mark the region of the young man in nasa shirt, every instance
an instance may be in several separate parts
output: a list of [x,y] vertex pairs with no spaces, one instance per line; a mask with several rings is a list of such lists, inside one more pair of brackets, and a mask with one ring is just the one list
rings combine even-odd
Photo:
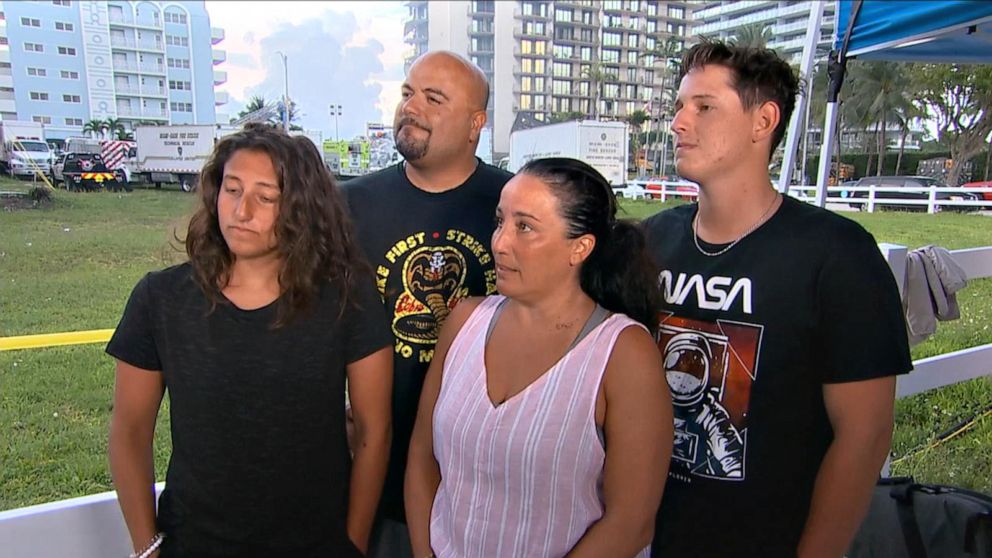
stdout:
[[672,465],[656,527],[653,555],[687,557],[841,557],[860,523],[891,440],[895,376],[912,369],[896,283],[872,236],[851,220],[778,194],[771,186],[767,165],[794,108],[799,83],[788,65],[770,51],[742,49],[705,41],[687,51],[672,130],[676,137],[677,173],[700,184],[699,201],[651,216],[645,224],[665,301],[658,338],[675,407],[676,431]]

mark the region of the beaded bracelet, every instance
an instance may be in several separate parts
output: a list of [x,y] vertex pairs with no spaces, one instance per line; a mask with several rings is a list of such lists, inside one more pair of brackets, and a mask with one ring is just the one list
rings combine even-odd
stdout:
[[162,532],[158,532],[151,540],[145,548],[139,552],[137,551],[130,554],[128,558],[147,558],[162,545],[166,534]]

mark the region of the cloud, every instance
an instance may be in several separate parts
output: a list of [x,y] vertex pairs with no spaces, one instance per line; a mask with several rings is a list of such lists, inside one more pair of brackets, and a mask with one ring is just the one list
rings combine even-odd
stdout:
[[254,57],[250,54],[238,52],[229,53],[226,60],[228,64],[235,67],[248,68],[254,68],[256,64]]
[[402,4],[389,2],[379,3],[292,3],[295,8],[277,11],[255,9],[272,4],[258,3],[235,3],[207,2],[213,25],[227,26],[228,39],[217,46],[228,51],[227,60],[220,69],[228,70],[229,80],[225,87],[230,93],[231,101],[220,110],[234,117],[252,95],[260,95],[269,100],[279,99],[284,92],[284,67],[278,51],[287,56],[289,92],[301,112],[299,124],[305,128],[324,130],[324,138],[334,138],[335,123],[328,110],[329,104],[342,105],[344,114],[338,117],[339,138],[349,138],[363,133],[367,122],[390,122],[403,76],[403,59],[406,49],[402,41],[402,30],[406,9]]

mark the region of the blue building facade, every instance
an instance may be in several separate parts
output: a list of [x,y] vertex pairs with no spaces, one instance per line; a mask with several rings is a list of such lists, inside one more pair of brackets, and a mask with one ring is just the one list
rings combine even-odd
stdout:
[[0,1],[0,117],[5,120],[24,120],[44,123],[48,140],[59,140],[80,134],[86,122],[96,119],[118,119],[128,130],[141,123],[182,124],[216,122],[216,106],[226,102],[226,94],[215,95],[214,86],[226,82],[226,74],[213,68],[226,59],[226,54],[213,46],[223,40],[223,30],[211,27],[203,1],[182,2],[110,0],[62,0],[27,2]]

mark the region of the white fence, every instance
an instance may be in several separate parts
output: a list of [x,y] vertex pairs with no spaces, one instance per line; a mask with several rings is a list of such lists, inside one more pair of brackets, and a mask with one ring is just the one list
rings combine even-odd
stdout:
[[[103,558],[126,557],[130,551],[129,538],[118,505],[115,491],[100,494],[0,512],[0,547],[5,558],[46,558],[64,556],[79,558]],[[915,361],[913,373],[899,377],[896,397],[902,397],[980,377],[992,375],[992,343]],[[992,277],[992,246],[950,252],[970,279]],[[880,248],[893,271],[902,292],[907,247],[881,243]],[[662,189],[663,195],[678,195],[674,189],[667,191]],[[161,483],[155,486],[157,494],[163,488]]]
[[[873,212],[881,208],[911,209],[916,208],[925,209],[929,214],[945,210],[971,211],[992,210],[992,199],[983,199],[983,197],[992,197],[992,187],[977,188],[945,187],[896,187],[874,186],[859,187],[847,186],[827,187],[826,203],[846,205],[851,208]],[[698,196],[698,186],[691,182],[665,181],[629,181],[624,188],[615,189],[617,196],[632,199],[665,201],[671,198],[693,200]],[[789,187],[789,195],[811,203],[815,201],[816,185],[794,185]],[[972,199],[971,193],[979,199]]]

